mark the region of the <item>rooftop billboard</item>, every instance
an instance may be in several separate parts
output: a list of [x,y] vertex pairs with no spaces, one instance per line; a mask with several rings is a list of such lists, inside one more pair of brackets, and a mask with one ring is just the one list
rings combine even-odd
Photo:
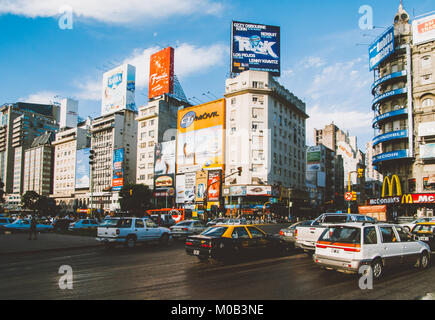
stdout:
[[225,99],[220,99],[211,102],[188,108],[182,109],[178,111],[177,137],[177,173],[193,172],[203,169],[222,169],[224,164],[224,140],[225,118]]
[[151,54],[150,63],[149,90],[149,99],[158,96],[169,93],[173,94],[174,88],[174,50],[171,46],[164,49],[152,55]]
[[135,67],[127,64],[124,64],[103,74],[103,83],[102,102],[101,115],[107,114],[126,109],[132,110],[136,110],[135,99]]
[[431,41],[435,39],[435,14],[433,14],[426,17],[420,19],[414,20],[412,23],[413,35],[413,44],[415,45],[426,42]]
[[75,180],[75,188],[78,189],[85,188],[89,188],[90,175],[89,154],[90,148],[86,148],[84,149],[80,149],[76,151],[76,157]]
[[231,31],[231,72],[238,73],[248,70],[266,71],[271,73],[275,76],[280,76],[280,27],[266,25],[233,21]]
[[392,26],[387,30],[379,37],[369,46],[369,66],[371,72],[374,69],[385,59],[391,55],[395,50],[394,35],[394,26]]

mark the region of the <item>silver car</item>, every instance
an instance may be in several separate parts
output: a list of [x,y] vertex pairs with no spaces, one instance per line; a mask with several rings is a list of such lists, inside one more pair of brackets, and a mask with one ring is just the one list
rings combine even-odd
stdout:
[[184,220],[171,227],[170,228],[172,237],[175,239],[183,239],[187,237],[188,236],[202,233],[207,227],[205,222],[200,220]]
[[294,246],[295,240],[294,234],[295,234],[296,227],[301,226],[306,226],[311,224],[312,222],[312,220],[306,220],[308,221],[303,221],[297,222],[286,228],[280,230],[280,238],[286,243]]

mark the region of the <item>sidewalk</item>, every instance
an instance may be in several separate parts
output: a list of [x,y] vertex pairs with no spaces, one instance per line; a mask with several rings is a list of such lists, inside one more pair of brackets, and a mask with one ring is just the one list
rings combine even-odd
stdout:
[[28,240],[28,233],[4,234],[0,234],[0,255],[6,254],[25,253],[34,253],[46,251],[51,251],[87,248],[100,246],[99,242],[95,240],[95,237],[79,236],[58,234],[50,232],[50,233],[39,233],[37,240]]

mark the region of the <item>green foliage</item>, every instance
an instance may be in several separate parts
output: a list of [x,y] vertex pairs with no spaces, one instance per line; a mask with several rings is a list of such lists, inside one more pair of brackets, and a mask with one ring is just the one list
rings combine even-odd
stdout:
[[151,208],[151,200],[153,196],[152,190],[150,190],[148,186],[141,184],[127,184],[122,187],[120,194],[120,205],[122,211],[127,211],[132,214],[136,216],[142,216],[146,210]]
[[34,191],[27,191],[22,197],[21,201],[24,208],[37,212],[40,215],[51,216],[56,214],[57,207],[55,201],[47,196],[41,195]]

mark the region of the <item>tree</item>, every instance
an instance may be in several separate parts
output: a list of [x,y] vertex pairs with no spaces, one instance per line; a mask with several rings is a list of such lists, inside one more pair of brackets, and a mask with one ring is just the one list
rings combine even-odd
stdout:
[[153,194],[149,187],[145,185],[141,184],[127,184],[122,187],[120,194],[120,202],[121,210],[129,212],[136,216],[144,216],[144,211],[151,208],[151,201]]
[[28,209],[33,211],[37,211],[38,205],[39,204],[37,204],[40,197],[40,196],[37,192],[33,191],[28,191],[22,196],[21,200],[23,207],[23,208]]
[[57,206],[54,200],[54,199],[48,197],[43,195],[41,195],[35,204],[36,210],[40,215],[42,214],[46,216],[52,216],[56,215],[57,210]]

